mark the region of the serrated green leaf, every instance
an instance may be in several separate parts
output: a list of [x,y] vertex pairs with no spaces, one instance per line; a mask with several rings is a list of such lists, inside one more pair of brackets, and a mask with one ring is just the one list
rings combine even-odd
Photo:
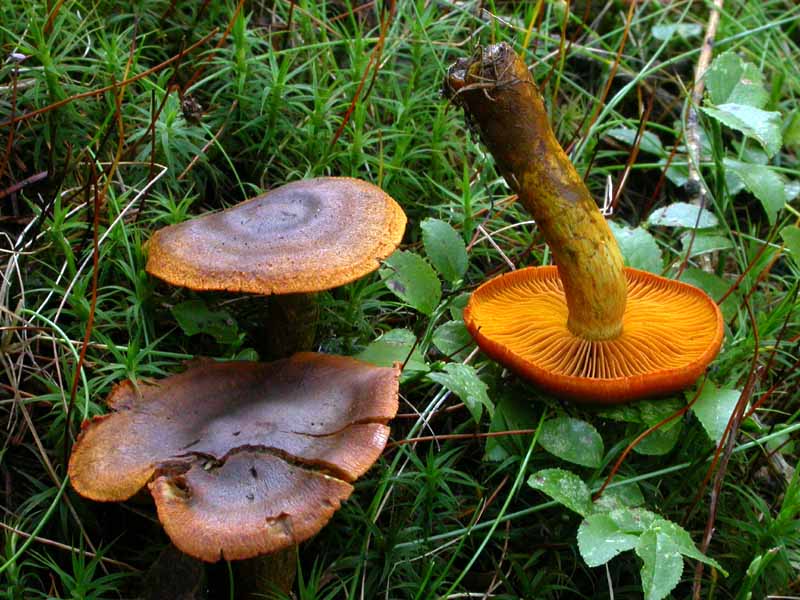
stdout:
[[637,545],[640,536],[622,532],[612,518],[607,514],[593,514],[588,517],[580,524],[577,535],[578,546],[581,556],[589,567],[596,567],[606,563],[621,552],[632,549]]
[[[643,400],[635,404],[640,413],[642,420],[646,425],[652,426],[656,425],[672,415],[682,408],[685,404],[682,399],[675,396],[653,400]],[[681,418],[677,417],[660,427],[663,432],[681,424]]]
[[746,163],[727,158],[724,158],[724,167],[737,175],[749,191],[760,200],[769,220],[770,224],[774,224],[778,213],[784,206],[786,199],[785,183],[782,177],[768,166]]
[[543,422],[539,437],[539,443],[546,451],[566,461],[589,467],[597,467],[601,464],[604,451],[602,438],[595,428],[587,422],[569,417],[557,417]]
[[450,283],[454,283],[460,280],[466,271],[468,264],[468,258],[464,240],[449,223],[438,219],[428,218],[421,223],[423,242],[427,256],[438,272]]
[[[682,429],[682,422],[677,419],[678,423],[674,426],[667,429],[660,428],[653,431],[640,441],[638,445],[634,447],[634,452],[642,455],[651,456],[658,456],[666,454],[672,450],[680,437]],[[641,433],[641,429],[631,431],[631,433],[637,434]]]
[[631,508],[639,506],[645,502],[639,485],[635,482],[631,482],[621,485],[607,488],[601,496],[593,503],[597,509],[604,509],[609,511],[629,507]]
[[[712,382],[707,381],[700,396],[692,406],[691,410],[699,420],[709,436],[714,442],[719,443],[733,411],[741,395],[739,390],[719,388]],[[687,397],[693,396],[694,392],[687,392]]]
[[715,108],[706,107],[700,108],[703,112],[719,121],[724,125],[740,132],[747,137],[753,138],[759,142],[770,157],[774,156],[780,149],[782,142],[780,113],[772,111],[767,111],[743,104],[727,103],[719,105]]
[[635,549],[636,554],[642,559],[643,563],[641,570],[642,588],[645,600],[660,600],[668,595],[679,583],[683,570],[684,562],[676,544],[670,536],[660,531],[649,530],[641,535]]
[[700,230],[694,232],[690,231],[684,232],[681,236],[681,242],[684,252],[691,245],[690,258],[707,253],[733,248],[733,243],[729,238],[714,234],[710,234]]
[[734,52],[728,51],[718,56],[712,63],[706,75],[706,86],[711,102],[716,105],[727,103],[735,103],[759,108],[763,108],[769,98],[768,94],[764,86],[762,75],[756,66],[739,58]]
[[441,298],[441,284],[432,267],[420,256],[412,252],[398,250],[387,259],[379,272],[387,287],[402,300],[423,314],[431,315],[438,305]]
[[471,351],[475,343],[462,320],[453,320],[445,323],[437,328],[432,335],[432,342],[437,349],[443,354],[452,360],[459,361],[463,360]]
[[480,423],[483,410],[485,407],[491,418],[494,412],[494,406],[487,394],[488,386],[479,378],[475,369],[471,366],[459,363],[449,363],[444,366],[444,372],[429,373],[427,378],[442,385],[460,398],[466,405],[476,423]]
[[728,575],[718,562],[702,553],[697,548],[688,532],[678,524],[663,518],[656,518],[647,531],[656,531],[669,537],[674,544],[678,552],[684,556],[702,562],[719,570],[726,576]]
[[387,332],[367,346],[362,352],[358,353],[355,357],[366,362],[380,366],[391,366],[395,363],[406,363],[401,376],[401,382],[412,377],[429,371],[429,367],[426,363],[418,347],[414,333],[406,329],[395,329]]
[[656,226],[694,228],[702,229],[718,226],[718,221],[715,215],[709,211],[688,203],[681,202],[677,202],[652,212],[648,218],[648,224]]
[[580,477],[568,471],[561,469],[545,469],[532,474],[528,480],[528,486],[541,491],[557,502],[582,516],[587,517],[594,512],[589,489]]
[[702,34],[703,30],[701,24],[691,23],[672,23],[670,24],[663,24],[654,26],[651,31],[654,38],[661,41],[669,40],[673,36],[678,36],[684,39],[695,37]]
[[800,267],[800,227],[793,225],[785,227],[781,230],[781,236],[784,241],[785,245],[798,267]]
[[171,313],[185,334],[191,336],[201,333],[209,335],[219,343],[228,345],[240,343],[242,338],[235,320],[230,313],[223,309],[213,310],[209,309],[205,302],[199,299],[194,299],[177,304],[171,308]]
[[615,509],[608,513],[611,518],[616,522],[620,530],[629,533],[642,533],[649,529],[653,522],[660,518],[653,512],[643,508],[637,507],[629,508]]
[[619,245],[626,266],[645,270],[656,273],[660,273],[663,267],[661,250],[652,235],[641,227],[633,229],[613,222],[608,223]]
[[[641,137],[639,145],[640,151],[661,156],[665,154],[661,141],[655,133],[646,130]],[[605,131],[605,134],[631,147],[636,140],[637,130],[629,127],[616,127]]]
[[[531,409],[530,401],[522,397],[515,391],[503,393],[497,404],[491,422],[489,432],[495,432],[526,429],[533,429],[538,421],[535,414]],[[523,454],[530,442],[529,436],[514,435],[510,436],[493,437],[487,438],[485,452],[485,459],[495,461],[500,461],[510,456]]]

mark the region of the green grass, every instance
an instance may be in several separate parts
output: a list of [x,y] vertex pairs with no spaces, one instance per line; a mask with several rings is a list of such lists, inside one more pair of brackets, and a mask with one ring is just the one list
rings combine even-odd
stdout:
[[[0,200],[3,278],[0,282],[0,541],[0,598],[127,598],[139,594],[143,574],[168,541],[147,504],[100,505],[81,499],[65,483],[65,436],[74,436],[82,418],[104,413],[103,400],[117,381],[174,374],[193,355],[253,358],[265,324],[249,300],[170,288],[144,274],[144,243],[157,228],[230,205],[291,180],[322,175],[354,175],[379,185],[399,201],[410,217],[403,248],[425,256],[419,223],[430,216],[449,222],[468,243],[483,228],[517,267],[549,262],[549,253],[522,208],[504,201],[510,192],[460,113],[439,94],[446,67],[483,44],[504,40],[523,52],[541,86],[556,130],[596,198],[602,198],[609,177],[616,191],[632,148],[611,130],[637,128],[651,94],[656,93],[646,130],[659,138],[663,155],[641,150],[619,197],[613,220],[635,227],[655,210],[690,197],[678,176],[656,186],[674,144],[673,169],[678,173],[688,165],[684,134],[688,97],[710,3],[645,1],[636,11],[606,103],[598,104],[625,29],[626,4],[594,0],[589,24],[582,21],[584,2],[573,1],[561,55],[564,3],[547,2],[526,48],[522,48],[536,3],[399,0],[386,23],[382,52],[376,51],[389,2],[352,12],[348,1],[246,3],[223,40],[222,33],[236,12],[233,2],[7,2],[0,5],[0,123],[64,101],[59,107],[0,128],[0,191],[34,178]],[[469,363],[486,386],[496,414],[476,422],[457,396],[419,371],[405,373],[392,439],[539,427],[543,420],[566,415],[592,423],[605,441],[601,466],[580,468],[548,453],[533,435],[417,442],[390,447],[323,532],[301,546],[297,598],[467,598],[490,592],[494,598],[641,598],[640,559],[628,551],[600,568],[587,568],[575,541],[580,517],[525,484],[531,474],[545,468],[568,468],[597,490],[628,443],[651,423],[634,416],[567,404],[547,396],[476,353]],[[710,260],[690,257],[686,274],[718,299],[741,277],[741,282],[723,305],[727,326],[723,351],[709,370],[708,381],[723,389],[742,391],[755,362],[757,377],[751,401],[770,396],[740,430],[719,500],[716,531],[707,553],[728,571],[728,577],[706,566],[701,597],[736,598],[798,594],[800,485],[772,467],[797,462],[800,403],[798,358],[800,261],[790,256],[779,232],[799,219],[797,200],[790,199],[771,225],[758,197],[736,187],[724,158],[769,165],[789,184],[800,180],[797,158],[800,136],[792,130],[800,87],[800,9],[790,0],[728,0],[717,32],[714,56],[730,49],[763,73],[767,110],[779,112],[784,144],[773,157],[701,111],[699,122],[707,140],[700,168],[725,247]],[[498,250],[479,235],[469,251],[469,267],[462,282],[444,285],[441,305],[428,317],[394,296],[377,274],[323,295],[317,349],[353,356],[390,329],[408,329],[417,339],[420,359],[434,372],[470,354],[472,344],[453,358],[435,344],[439,327],[458,321],[465,294],[488,277],[508,269]],[[647,508],[685,527],[699,546],[708,515],[708,492],[691,508],[715,447],[692,412],[680,419],[677,443],[652,438],[664,452],[629,455],[616,478],[637,480]],[[170,308],[193,298],[234,315],[238,342],[184,335]],[[664,274],[675,277],[686,253],[681,229],[649,226]],[[656,39],[653,28],[677,23],[695,26],[687,38]],[[674,598],[690,597],[694,562],[688,560]],[[206,42],[162,68],[155,68],[208,35]],[[227,574],[216,582],[215,597],[228,597]],[[4,60],[14,52],[27,57],[22,62]]]

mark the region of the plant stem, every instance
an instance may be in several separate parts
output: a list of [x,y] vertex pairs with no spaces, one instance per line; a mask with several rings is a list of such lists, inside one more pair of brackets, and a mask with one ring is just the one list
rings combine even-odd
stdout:
[[469,121],[477,126],[481,137],[494,157],[499,170],[536,221],[553,253],[563,285],[569,312],[568,327],[576,335],[591,340],[613,339],[621,334],[627,287],[621,254],[609,228],[586,187],[552,132],[542,99],[524,63],[506,43],[487,46],[480,54],[454,64],[449,70],[446,87],[453,100],[464,108]]

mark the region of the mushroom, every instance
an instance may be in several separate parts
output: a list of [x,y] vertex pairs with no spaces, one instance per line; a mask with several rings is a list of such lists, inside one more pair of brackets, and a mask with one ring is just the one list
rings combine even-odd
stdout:
[[506,43],[489,46],[470,59],[461,59],[449,68],[445,89],[454,102],[461,106],[491,152],[501,173],[536,221],[550,247],[557,267],[537,267],[522,269],[484,283],[472,295],[463,316],[468,329],[486,354],[552,393],[579,401],[615,403],[676,391],[693,383],[719,351],[723,335],[723,322],[717,305],[702,291],[690,285],[622,266],[624,262],[614,237],[583,182],[556,139],[549,124],[543,102],[524,63]]
[[289,183],[220,212],[192,219],[157,231],[148,242],[147,272],[169,283],[199,291],[245,292],[263,295],[280,295],[279,300],[270,303],[272,328],[270,348],[273,357],[280,358],[298,350],[310,349],[314,335],[316,308],[309,294],[349,283],[377,269],[380,260],[392,253],[402,239],[406,223],[405,213],[392,198],[375,185],[357,179],[342,177],[324,177]]
[[129,381],[115,387],[106,402],[113,412],[85,422],[68,463],[72,485],[79,494],[98,501],[123,501],[147,486],[155,501],[158,515],[173,544],[186,554],[205,561],[244,559],[290,547],[317,533],[352,492],[352,482],[368,470],[382,452],[390,431],[386,424],[397,412],[399,368],[377,367],[352,358],[312,353],[299,353],[290,358],[269,363],[200,361],[180,374],[136,387]]

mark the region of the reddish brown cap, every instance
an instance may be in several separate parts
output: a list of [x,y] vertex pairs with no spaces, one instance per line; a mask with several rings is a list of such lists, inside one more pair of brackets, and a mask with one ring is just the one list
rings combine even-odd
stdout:
[[[381,454],[390,433],[386,423],[396,414],[399,369],[376,367],[352,358],[303,352],[290,358],[270,363],[201,361],[183,373],[136,387],[130,381],[116,387],[107,401],[114,412],[85,422],[70,458],[69,473],[73,487],[82,495],[99,501],[120,501],[131,497],[155,478],[151,487],[162,515],[183,515],[164,527],[171,537],[202,537],[223,542],[227,539],[218,532],[257,520],[289,518],[297,542],[317,532],[351,490],[350,483],[365,472]],[[236,483],[234,491],[219,487],[236,479],[247,461],[282,486],[296,482],[311,501],[302,511],[257,512],[258,507],[268,504],[273,496],[252,490],[236,495],[248,485],[263,488],[264,482]],[[251,556],[252,544],[199,548],[176,542],[183,551],[206,560]],[[191,521],[191,531],[177,533],[195,515],[208,513],[215,502],[230,495],[256,513],[239,514],[233,505],[209,521],[208,530],[198,521]],[[246,540],[259,534],[231,529],[231,540]],[[278,541],[262,541],[258,553],[270,551]],[[311,532],[311,512],[319,526]]]
[[703,372],[719,351],[723,335],[723,320],[716,303],[696,287],[631,268],[624,269],[628,283],[627,300],[621,335],[615,339],[595,341],[576,336],[567,327],[568,311],[557,267],[547,266],[522,269],[487,281],[474,292],[464,313],[465,323],[478,344],[489,356],[553,394],[580,401],[610,404],[677,391],[691,385]]
[[253,293],[266,295],[322,291],[351,282],[377,269],[380,260],[392,253],[402,239],[406,223],[405,214],[396,202],[378,187],[358,179],[325,177],[290,183],[220,212],[200,217],[156,231],[148,243],[147,272],[172,284],[196,290],[210,290]]

